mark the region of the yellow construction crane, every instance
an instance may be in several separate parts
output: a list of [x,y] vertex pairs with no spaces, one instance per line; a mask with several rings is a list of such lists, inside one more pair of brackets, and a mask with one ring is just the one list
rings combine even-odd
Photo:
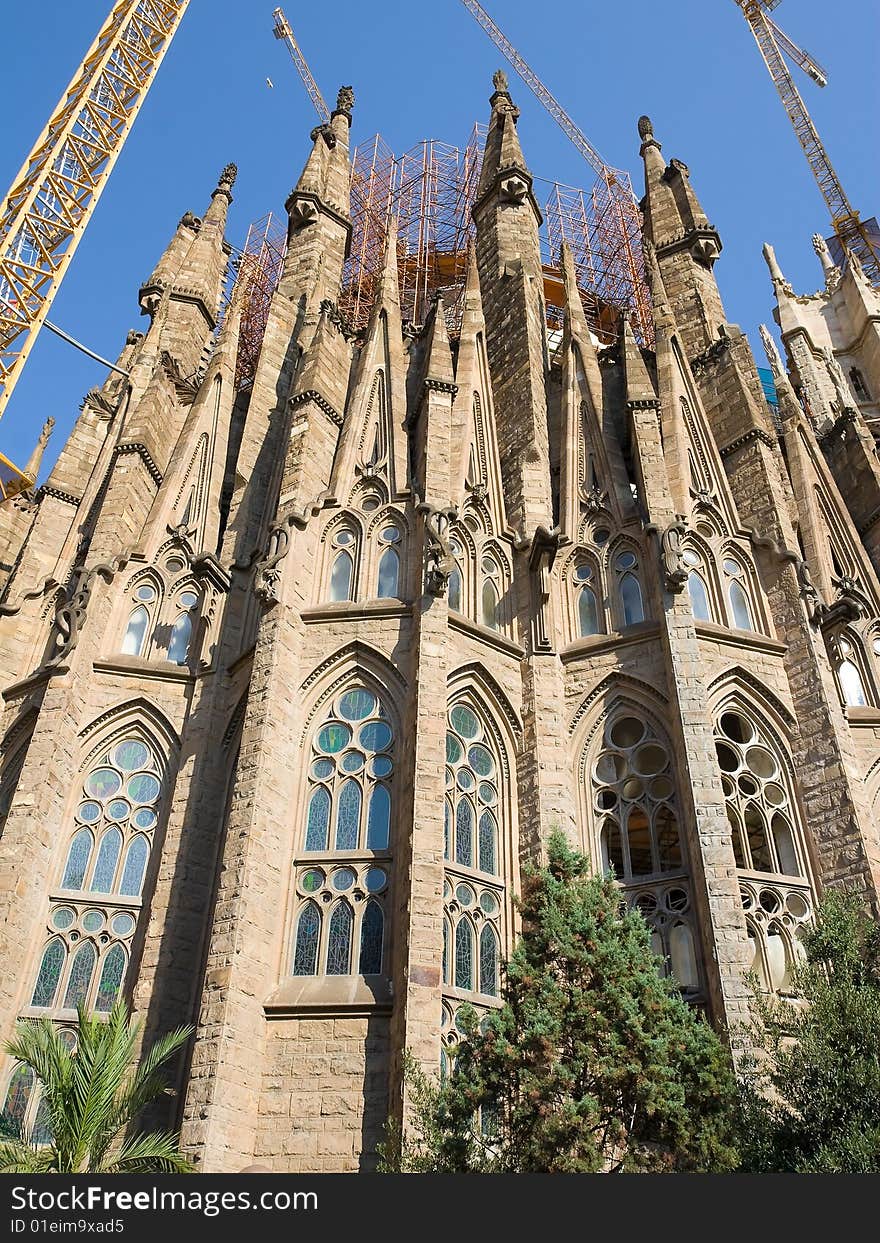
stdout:
[[[117,0],[99,33],[3,201],[0,216],[0,417],[4,410],[90,218],[159,67],[187,9],[190,0]],[[21,473],[21,487],[33,483]]]
[[330,120],[330,111],[312,74],[282,9],[279,7],[274,10],[274,32],[276,39],[284,41],[321,121],[327,124]]
[[826,73],[809,54],[795,44],[775,23],[768,14],[779,5],[780,0],[734,0],[745,16],[821,192],[829,209],[834,230],[844,249],[855,253],[869,278],[876,284],[880,283],[880,253],[876,242],[850,202],[825,150],[818,132],[800,95],[783,56],[783,52],[822,88],[828,83]]
[[463,4],[603,182],[606,190],[615,240],[610,261],[617,270],[620,282],[627,290],[626,300],[637,318],[639,327],[646,341],[651,337],[650,302],[645,281],[641,241],[641,212],[627,172],[607,165],[596,149],[504,34],[477,0],[462,0]]

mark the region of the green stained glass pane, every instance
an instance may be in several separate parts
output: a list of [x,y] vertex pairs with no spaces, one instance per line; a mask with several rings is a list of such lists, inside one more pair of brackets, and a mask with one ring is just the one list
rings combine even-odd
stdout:
[[480,934],[480,992],[486,995],[493,996],[497,994],[498,979],[497,958],[497,940],[493,929],[490,925],[485,924]]
[[351,732],[347,725],[340,724],[331,724],[323,727],[317,736],[317,745],[319,749],[332,753],[336,753],[342,750],[347,746],[351,736]]
[[446,860],[452,861],[452,811],[449,802],[445,802],[445,843],[444,856]]
[[458,738],[453,733],[447,733],[446,740],[446,757],[447,763],[454,765],[458,763],[462,757],[464,749]]
[[313,792],[310,800],[308,813],[305,848],[308,851],[323,851],[327,849],[330,811],[330,797],[328,791],[323,787],[318,787]]
[[360,721],[374,713],[376,704],[376,697],[364,689],[357,689],[348,692],[342,696],[339,705],[339,713],[345,720],[354,721]]
[[105,918],[101,912],[92,910],[86,913],[83,919],[83,928],[88,932],[95,932],[101,929],[105,923]]
[[493,757],[486,747],[478,744],[470,748],[468,754],[468,760],[470,765],[480,777],[488,777],[493,775],[495,767]]
[[390,834],[390,823],[391,803],[389,791],[385,785],[379,785],[373,791],[370,797],[366,847],[373,850],[385,850],[388,846]]
[[458,705],[451,710],[450,718],[453,729],[465,739],[470,740],[477,738],[481,732],[479,722],[475,714],[465,706]]
[[386,723],[375,721],[367,724],[361,729],[359,737],[360,743],[367,751],[374,752],[383,751],[389,748],[392,740],[392,730]]
[[33,1007],[49,1007],[53,1004],[65,958],[65,949],[63,943],[59,940],[54,940],[45,948],[31,1002]]
[[495,819],[491,812],[486,811],[481,817],[479,823],[479,870],[493,875],[497,873],[497,829]]
[[80,1006],[85,1004],[90,986],[96,958],[96,951],[92,943],[83,943],[77,951],[72,963],[64,1000],[64,1009],[76,1009]]
[[336,818],[335,850],[352,850],[358,848],[361,804],[361,787],[356,780],[348,780],[343,785],[339,795]]
[[111,922],[111,928],[114,934],[118,936],[127,937],[133,931],[135,924],[135,920],[133,916],[127,912],[123,912],[114,916]]
[[120,790],[122,783],[120,775],[114,770],[105,768],[97,770],[89,775],[85,784],[86,793],[97,799],[103,799],[111,797]]
[[160,791],[160,783],[154,775],[147,773],[141,773],[129,779],[127,789],[128,796],[136,803],[145,804],[154,802],[158,798]]
[[149,765],[151,758],[150,750],[142,742],[135,740],[127,740],[117,746],[113,754],[113,762],[125,772],[132,772],[136,770],[145,768]]
[[485,782],[481,782],[479,788],[479,796],[482,802],[488,805],[494,805],[497,799],[497,793],[495,788],[491,783]]
[[475,779],[472,772],[466,768],[461,768],[458,772],[456,780],[459,789],[469,791],[473,789],[475,785]]
[[318,869],[312,869],[304,874],[301,881],[301,885],[303,890],[308,893],[313,893],[320,889],[324,881],[324,874]]
[[95,1003],[95,1009],[99,1012],[109,1012],[112,1008],[122,983],[125,967],[125,953],[119,945],[113,947],[105,957],[102,969],[98,991]]
[[69,908],[58,908],[53,912],[51,920],[52,926],[61,931],[65,930],[73,925],[75,917],[74,912]]
[[488,915],[494,915],[498,910],[499,905],[496,896],[488,891],[483,891],[480,897],[480,908]]

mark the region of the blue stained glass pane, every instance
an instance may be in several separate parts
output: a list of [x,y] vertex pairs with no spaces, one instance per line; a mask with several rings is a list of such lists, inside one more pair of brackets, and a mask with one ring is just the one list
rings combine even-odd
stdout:
[[456,927],[455,936],[455,987],[472,991],[474,984],[474,965],[473,932],[470,924],[467,919],[462,919]]
[[447,733],[446,738],[446,758],[448,764],[455,765],[461,760],[463,753],[463,748],[459,739],[453,733]]
[[399,556],[393,548],[387,548],[381,557],[378,573],[377,598],[397,598],[399,586]]
[[359,836],[361,804],[361,787],[357,781],[349,780],[343,784],[338,799],[336,819],[335,850],[350,850],[357,849]]
[[480,935],[480,992],[490,996],[497,995],[498,980],[497,961],[497,940],[493,928],[487,924],[483,928]]
[[393,765],[391,759],[386,756],[378,756],[373,761],[371,767],[371,772],[373,776],[379,778],[387,776],[391,773]]
[[293,975],[298,976],[314,975],[316,971],[318,949],[320,936],[321,916],[317,907],[311,901],[303,910],[299,918],[293,966]]
[[729,598],[733,614],[735,628],[750,631],[754,629],[750,606],[745,592],[739,582],[733,581],[729,587]]
[[484,812],[479,821],[479,870],[493,875],[497,873],[497,830],[494,816],[489,812]]
[[183,613],[178,616],[171,633],[168,650],[168,661],[181,665],[186,663],[192,632],[192,616],[188,613]]
[[353,912],[346,902],[341,902],[336,906],[331,917],[328,936],[326,975],[346,975],[350,973]]
[[128,817],[130,809],[128,803],[123,800],[112,800],[107,808],[107,814],[110,819],[120,821],[124,820]]
[[90,774],[86,781],[85,788],[87,794],[98,799],[105,799],[113,796],[120,790],[122,782],[118,773],[111,769],[99,769]]
[[363,689],[355,689],[344,694],[339,705],[339,714],[347,721],[360,721],[371,715],[375,711],[376,699],[374,695]]
[[109,1012],[112,1008],[120,988],[125,970],[125,954],[121,947],[117,945],[112,948],[104,959],[95,1005],[95,1009],[100,1012]]
[[127,787],[127,793],[134,802],[140,804],[146,804],[154,802],[158,797],[161,789],[159,781],[154,775],[147,773],[141,773],[129,779]]
[[83,943],[77,951],[72,963],[66,992],[64,1000],[64,1009],[76,1009],[85,1003],[88,994],[96,958],[96,949],[91,943]]
[[390,832],[390,823],[391,803],[390,796],[387,786],[379,785],[373,791],[370,797],[366,848],[376,850],[383,850],[388,847]]
[[596,596],[592,588],[586,586],[579,592],[578,601],[579,629],[581,637],[588,637],[600,632]]
[[365,757],[362,752],[356,751],[349,751],[343,758],[341,764],[344,771],[350,773],[360,772],[364,765]]
[[492,775],[495,767],[493,757],[487,748],[480,744],[471,747],[468,753],[468,762],[477,774],[482,777],[488,777]]
[[458,863],[468,867],[473,866],[473,840],[474,818],[473,808],[467,799],[461,798],[456,809],[456,829],[455,858]]
[[147,767],[151,757],[148,748],[138,740],[129,739],[118,745],[113,754],[113,761],[125,772],[130,772]]
[[149,850],[148,844],[145,838],[138,836],[132,842],[128,849],[119,890],[120,894],[126,896],[139,896],[141,893]]
[[92,835],[88,830],[82,829],[74,836],[69,851],[66,865],[61,884],[63,889],[82,889],[85,875],[88,865],[93,843]]
[[53,1004],[65,957],[64,943],[59,940],[53,940],[45,949],[31,1001],[31,1005],[37,1007],[48,1007]]
[[448,605],[451,610],[461,612],[462,580],[460,570],[454,569],[450,575],[448,582]]
[[314,790],[309,803],[305,848],[308,851],[323,851],[327,849],[328,841],[330,806],[330,797],[328,791],[323,787],[319,787]]
[[359,971],[360,975],[378,975],[381,971],[384,928],[384,919],[382,909],[376,901],[370,901],[364,913],[361,926],[361,941]]
[[644,620],[644,610],[641,589],[638,581],[633,574],[626,574],[621,581],[620,590],[624,613],[624,622],[627,626],[636,624]]
[[348,726],[336,723],[328,725],[322,728],[317,737],[317,745],[319,749],[332,753],[336,753],[342,750],[348,743],[351,736],[351,732]]
[[325,779],[332,774],[334,767],[332,759],[322,758],[315,761],[312,767],[312,776],[320,780]]
[[451,931],[448,921],[444,920],[443,929],[442,973],[442,977],[443,983],[450,983],[450,978],[449,971]]
[[85,802],[80,805],[77,813],[78,817],[82,822],[91,824],[95,822],[100,818],[101,812],[100,805],[94,802]]
[[134,814],[133,821],[136,827],[143,830],[150,830],[157,824],[157,817],[155,812],[147,808],[141,808]]
[[359,737],[361,745],[368,751],[382,751],[388,749],[392,740],[392,730],[385,722],[370,722],[361,729]]
[[111,892],[122,841],[122,836],[119,830],[112,829],[103,834],[90,886],[92,892],[107,893]]

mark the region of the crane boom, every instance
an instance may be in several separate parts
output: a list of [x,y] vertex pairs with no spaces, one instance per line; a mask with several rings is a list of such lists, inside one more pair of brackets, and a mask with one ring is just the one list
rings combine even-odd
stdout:
[[764,61],[788,115],[815,179],[828,207],[834,229],[845,249],[855,252],[869,278],[875,283],[880,283],[880,259],[870,235],[850,201],[833,167],[816,128],[799,92],[782,54],[783,49],[820,84],[824,86],[824,72],[810,57],[784,36],[778,41],[779,29],[766,14],[768,0],[735,0],[748,22]]
[[187,9],[190,0],[117,0],[99,33],[4,199],[0,216],[0,412],[1,416],[77,247],[159,67]]
[[326,124],[330,119],[330,111],[312,74],[305,58],[296,40],[291,27],[282,9],[279,7],[274,10],[274,33],[276,38],[285,42],[299,74],[308,92],[314,106],[321,120]]

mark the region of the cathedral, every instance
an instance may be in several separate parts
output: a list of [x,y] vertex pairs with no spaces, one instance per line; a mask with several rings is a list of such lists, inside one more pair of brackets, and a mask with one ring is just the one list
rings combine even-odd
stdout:
[[[139,295],[145,331],[131,332],[106,383],[90,392],[45,484],[0,506],[0,1039],[23,1017],[51,1016],[74,1045],[78,1005],[103,1013],[124,995],[150,1041],[182,1023],[195,1028],[163,1117],[202,1171],[370,1172],[387,1117],[407,1117],[404,1051],[435,1075],[454,1059],[460,1006],[499,1007],[502,965],[516,939],[521,867],[541,860],[549,834],[560,828],[645,916],[664,969],[722,1032],[747,1019],[750,968],[768,991],[787,992],[805,926],[826,886],[854,888],[874,905],[880,883],[880,468],[872,429],[880,420],[880,299],[855,258],[814,239],[824,287],[797,295],[766,248],[786,361],[764,331],[778,399],[770,406],[745,334],[727,321],[715,273],[723,245],[681,160],[667,161],[647,116],[638,125],[645,184],[643,237],[654,325],[650,350],[625,316],[610,343],[590,330],[570,249],[558,256],[564,318],[548,329],[535,192],[506,79],[497,75],[476,198],[459,327],[451,332],[441,293],[418,325],[403,318],[395,230],[391,227],[367,327],[354,332],[338,306],[350,233],[352,91],[344,88],[287,201],[287,246],[252,383],[235,384],[243,305],[235,295],[220,316],[231,248],[223,238],[236,168],[224,168],[203,216],[186,213]],[[37,1084],[7,1059],[0,1064],[0,1105],[39,1134],[46,1124]]]

